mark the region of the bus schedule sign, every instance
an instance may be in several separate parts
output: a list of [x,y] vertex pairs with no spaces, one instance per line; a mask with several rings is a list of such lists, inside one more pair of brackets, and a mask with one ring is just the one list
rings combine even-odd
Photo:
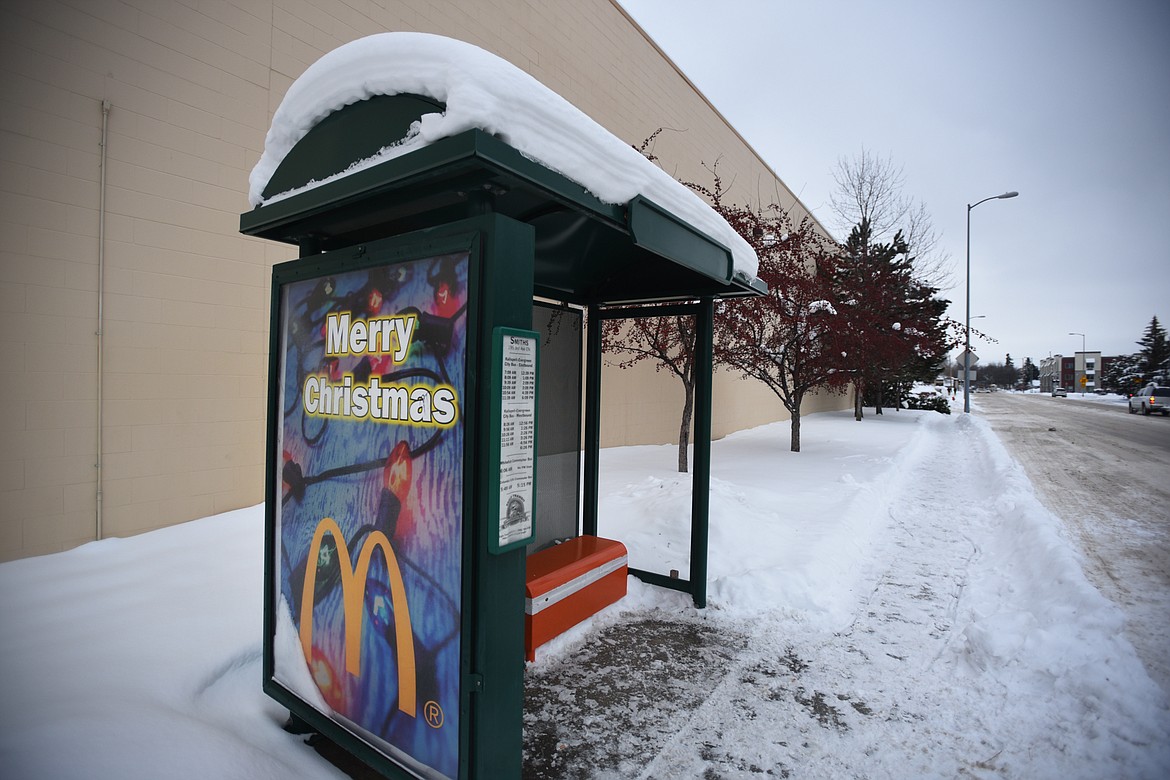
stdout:
[[495,553],[505,552],[530,543],[535,537],[536,439],[537,414],[538,336],[534,331],[500,327],[495,329],[493,342],[492,421],[492,440],[488,447],[493,459],[493,472],[498,475],[498,500],[489,539],[490,550]]

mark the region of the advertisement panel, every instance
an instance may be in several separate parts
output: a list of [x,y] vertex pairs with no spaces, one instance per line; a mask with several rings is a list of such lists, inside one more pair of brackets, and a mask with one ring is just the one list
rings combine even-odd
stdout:
[[464,401],[467,354],[468,253],[464,251],[330,273],[299,274],[282,283],[277,270],[278,406],[274,409],[278,484],[270,486],[276,511],[270,569],[272,681],[416,777],[455,777],[459,775],[464,506]]

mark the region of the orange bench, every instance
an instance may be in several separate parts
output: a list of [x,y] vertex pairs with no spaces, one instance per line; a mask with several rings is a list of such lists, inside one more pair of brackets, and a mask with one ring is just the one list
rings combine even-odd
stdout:
[[628,567],[626,547],[618,541],[583,535],[527,556],[525,635],[525,647],[528,661],[535,661],[535,649],[626,595]]

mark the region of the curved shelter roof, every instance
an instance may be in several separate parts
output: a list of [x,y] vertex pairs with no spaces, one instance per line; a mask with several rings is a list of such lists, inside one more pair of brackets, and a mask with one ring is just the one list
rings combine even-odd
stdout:
[[[704,201],[526,74],[476,47],[432,35],[392,33],[360,40],[321,58],[291,87],[273,121],[264,155],[253,172],[250,198],[257,207],[241,216],[241,232],[301,246],[303,252],[321,251],[395,235],[491,209],[531,225],[536,237],[534,293],[582,305],[631,303],[758,294],[767,289],[755,276],[755,254]],[[386,50],[394,62],[409,54],[408,76],[383,75]],[[407,84],[418,92],[401,92],[397,84]]]

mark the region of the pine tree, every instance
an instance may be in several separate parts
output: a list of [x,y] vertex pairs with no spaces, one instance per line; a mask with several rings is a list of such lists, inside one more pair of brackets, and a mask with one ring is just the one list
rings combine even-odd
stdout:
[[1140,352],[1129,355],[1118,356],[1109,362],[1102,375],[1102,387],[1109,391],[1126,395],[1131,395],[1139,390],[1146,381],[1141,370],[1143,361]]
[[1004,372],[1000,383],[1009,388],[1014,387],[1018,379],[1019,374],[1013,363],[1010,353],[1006,354],[1004,366]]
[[897,404],[914,381],[931,380],[941,365],[949,345],[943,315],[948,302],[936,297],[937,289],[915,278],[912,258],[900,232],[888,243],[875,242],[869,221],[864,219],[852,230],[842,249],[836,280],[842,357],[859,393],[855,401],[855,419],[860,420],[862,399],[874,405],[878,415],[887,399]]
[[1138,353],[1142,361],[1141,366],[1143,377],[1146,381],[1153,381],[1155,376],[1166,376],[1170,371],[1170,345],[1167,341],[1167,333],[1160,325],[1156,314],[1147,327],[1142,338],[1137,343],[1141,348]]
[[837,335],[844,338],[843,361],[853,380],[855,388],[855,419],[862,420],[862,400],[866,395],[875,400],[875,412],[881,414],[881,379],[898,361],[900,350],[895,336],[893,304],[903,278],[909,280],[909,263],[906,257],[907,248],[899,232],[890,243],[874,242],[872,227],[868,219],[863,219],[852,230],[842,249],[841,262],[836,275],[838,311],[841,316],[841,329]]
[[1026,357],[1021,370],[1022,372],[1021,381],[1029,386],[1032,381],[1038,379],[1040,374],[1039,368],[1035,364],[1030,357]]

